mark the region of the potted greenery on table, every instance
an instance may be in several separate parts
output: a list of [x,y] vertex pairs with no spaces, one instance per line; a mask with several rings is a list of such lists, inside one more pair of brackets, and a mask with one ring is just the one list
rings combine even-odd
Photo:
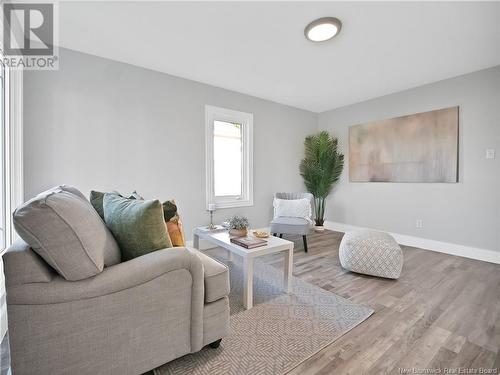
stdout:
[[234,215],[228,220],[229,228],[229,232],[231,235],[240,237],[247,236],[249,223],[248,219],[246,217]]
[[315,217],[316,231],[323,231],[325,204],[326,199],[333,187],[338,181],[342,172],[344,163],[344,155],[337,151],[338,140],[332,136],[326,131],[322,131],[317,134],[306,137],[304,142],[305,148],[305,157],[300,164],[300,173],[304,180],[305,185],[308,191],[314,196],[315,202]]

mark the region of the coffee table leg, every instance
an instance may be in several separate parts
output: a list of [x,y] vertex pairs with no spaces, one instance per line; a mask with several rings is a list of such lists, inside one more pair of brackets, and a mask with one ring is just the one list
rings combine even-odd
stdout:
[[285,250],[284,265],[284,287],[287,292],[292,292],[292,284],[293,262],[293,246],[292,248],[286,251]]
[[251,258],[245,257],[243,260],[244,265],[243,270],[244,275],[243,296],[243,302],[245,309],[251,309],[253,306],[253,259]]
[[195,249],[199,249],[199,236],[196,234],[194,234],[193,237],[193,246]]

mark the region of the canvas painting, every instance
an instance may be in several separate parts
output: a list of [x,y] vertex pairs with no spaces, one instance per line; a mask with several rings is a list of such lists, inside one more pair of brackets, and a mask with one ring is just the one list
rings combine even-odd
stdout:
[[349,130],[349,174],[351,182],[406,182],[449,183],[458,181],[458,107],[448,108],[352,126]]

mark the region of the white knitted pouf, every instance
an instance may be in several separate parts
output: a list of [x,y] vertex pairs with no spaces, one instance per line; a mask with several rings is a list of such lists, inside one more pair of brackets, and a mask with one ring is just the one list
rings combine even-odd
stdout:
[[383,232],[364,230],[355,230],[357,231],[346,232],[343,237],[339,249],[339,256],[342,267],[348,270],[358,273],[387,278],[396,279],[400,276],[403,264],[403,254],[401,248],[391,235]]

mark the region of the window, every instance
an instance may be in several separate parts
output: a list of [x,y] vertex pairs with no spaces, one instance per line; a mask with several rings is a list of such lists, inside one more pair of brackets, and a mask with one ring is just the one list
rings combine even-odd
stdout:
[[210,106],[205,107],[206,120],[206,192],[207,204],[216,204],[216,208],[223,208],[249,206],[253,205],[252,165],[253,123],[253,115],[248,113]]
[[0,172],[0,254],[17,238],[12,221],[12,213],[17,206],[23,202],[22,155],[22,71],[10,69],[2,64],[3,56],[0,52],[0,54]]

